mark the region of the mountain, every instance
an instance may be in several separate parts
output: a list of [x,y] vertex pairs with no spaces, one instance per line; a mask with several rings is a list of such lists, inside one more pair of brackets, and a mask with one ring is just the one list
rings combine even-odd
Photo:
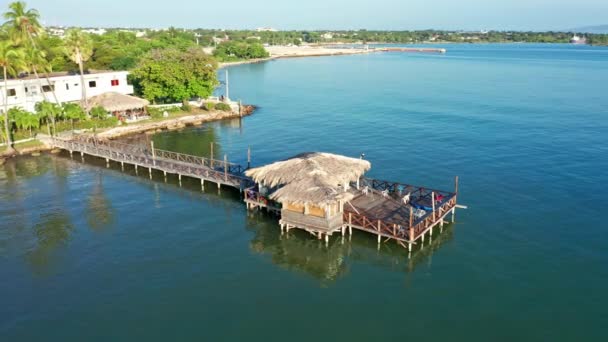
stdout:
[[589,33],[600,34],[608,34],[608,25],[596,25],[594,26],[589,26],[581,27],[569,30],[571,32]]

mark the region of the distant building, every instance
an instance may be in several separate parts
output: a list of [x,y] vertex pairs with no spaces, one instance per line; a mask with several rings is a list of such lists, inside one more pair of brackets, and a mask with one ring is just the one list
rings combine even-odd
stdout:
[[[42,78],[38,80],[32,75],[24,77],[8,80],[6,90],[3,81],[0,84],[0,100],[3,105],[5,99],[1,96],[7,96],[9,108],[19,107],[28,111],[34,111],[36,103],[46,100],[54,103],[55,101],[52,91],[54,89],[58,101],[62,103],[80,101],[82,96],[82,88],[80,75],[76,74],[60,73],[52,73],[49,78],[50,84],[46,79]],[[122,94],[133,94],[133,86],[127,83],[127,71],[94,71],[84,75],[87,98],[109,92],[114,92]],[[0,106],[0,113],[4,110],[3,106]]]
[[217,37],[212,37],[212,40],[216,45],[221,43],[224,42],[229,41],[229,36],[225,35],[224,36],[223,38]]
[[278,30],[271,27],[261,27],[256,29],[257,32],[277,32]]
[[82,31],[90,34],[101,35],[105,34],[107,31],[106,29],[100,28],[92,28],[90,29],[83,29]]
[[47,27],[47,32],[49,35],[58,37],[63,38],[65,34],[65,29],[64,29],[60,27],[49,27],[48,29]]
[[328,40],[333,39],[334,36],[333,33],[328,32],[323,34],[322,33],[321,38],[326,39]]

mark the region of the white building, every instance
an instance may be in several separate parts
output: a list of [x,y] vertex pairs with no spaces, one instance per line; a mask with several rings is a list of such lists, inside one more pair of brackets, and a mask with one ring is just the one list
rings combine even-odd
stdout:
[[[28,111],[34,111],[36,103],[46,100],[50,102],[55,102],[52,91],[53,87],[58,101],[62,103],[80,101],[82,96],[81,78],[79,74],[58,73],[54,73],[49,76],[50,85],[43,76],[39,81],[32,75],[21,78],[7,80],[7,90],[5,87],[4,81],[0,79],[0,111],[4,112],[4,96],[8,96],[8,108],[19,107]],[[127,95],[133,94],[133,86],[127,83],[128,71],[92,71],[84,76],[87,98],[109,92],[115,92]]]
[[323,34],[322,33],[321,38],[326,39],[328,40],[333,39],[333,33],[328,32]]
[[260,27],[255,30],[258,32],[277,32],[278,30],[274,28],[270,27]]

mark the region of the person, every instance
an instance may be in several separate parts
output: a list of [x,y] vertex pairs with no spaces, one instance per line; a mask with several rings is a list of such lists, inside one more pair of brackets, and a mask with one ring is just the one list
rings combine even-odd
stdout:
[[444,196],[441,194],[437,194],[436,197],[436,202],[439,203],[443,200]]

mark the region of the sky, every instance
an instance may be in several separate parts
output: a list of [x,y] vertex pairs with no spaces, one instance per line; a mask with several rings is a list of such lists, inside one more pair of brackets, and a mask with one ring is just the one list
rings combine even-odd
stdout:
[[[271,27],[283,30],[329,30],[348,29],[393,30],[442,29],[451,30],[563,30],[592,25],[608,24],[608,0],[447,0],[229,0],[61,0],[26,0],[28,6],[40,10],[44,25],[82,26],[87,27],[130,27],[163,28],[173,26],[183,28],[253,29],[259,27]],[[0,7],[5,9],[9,0],[0,0]]]

